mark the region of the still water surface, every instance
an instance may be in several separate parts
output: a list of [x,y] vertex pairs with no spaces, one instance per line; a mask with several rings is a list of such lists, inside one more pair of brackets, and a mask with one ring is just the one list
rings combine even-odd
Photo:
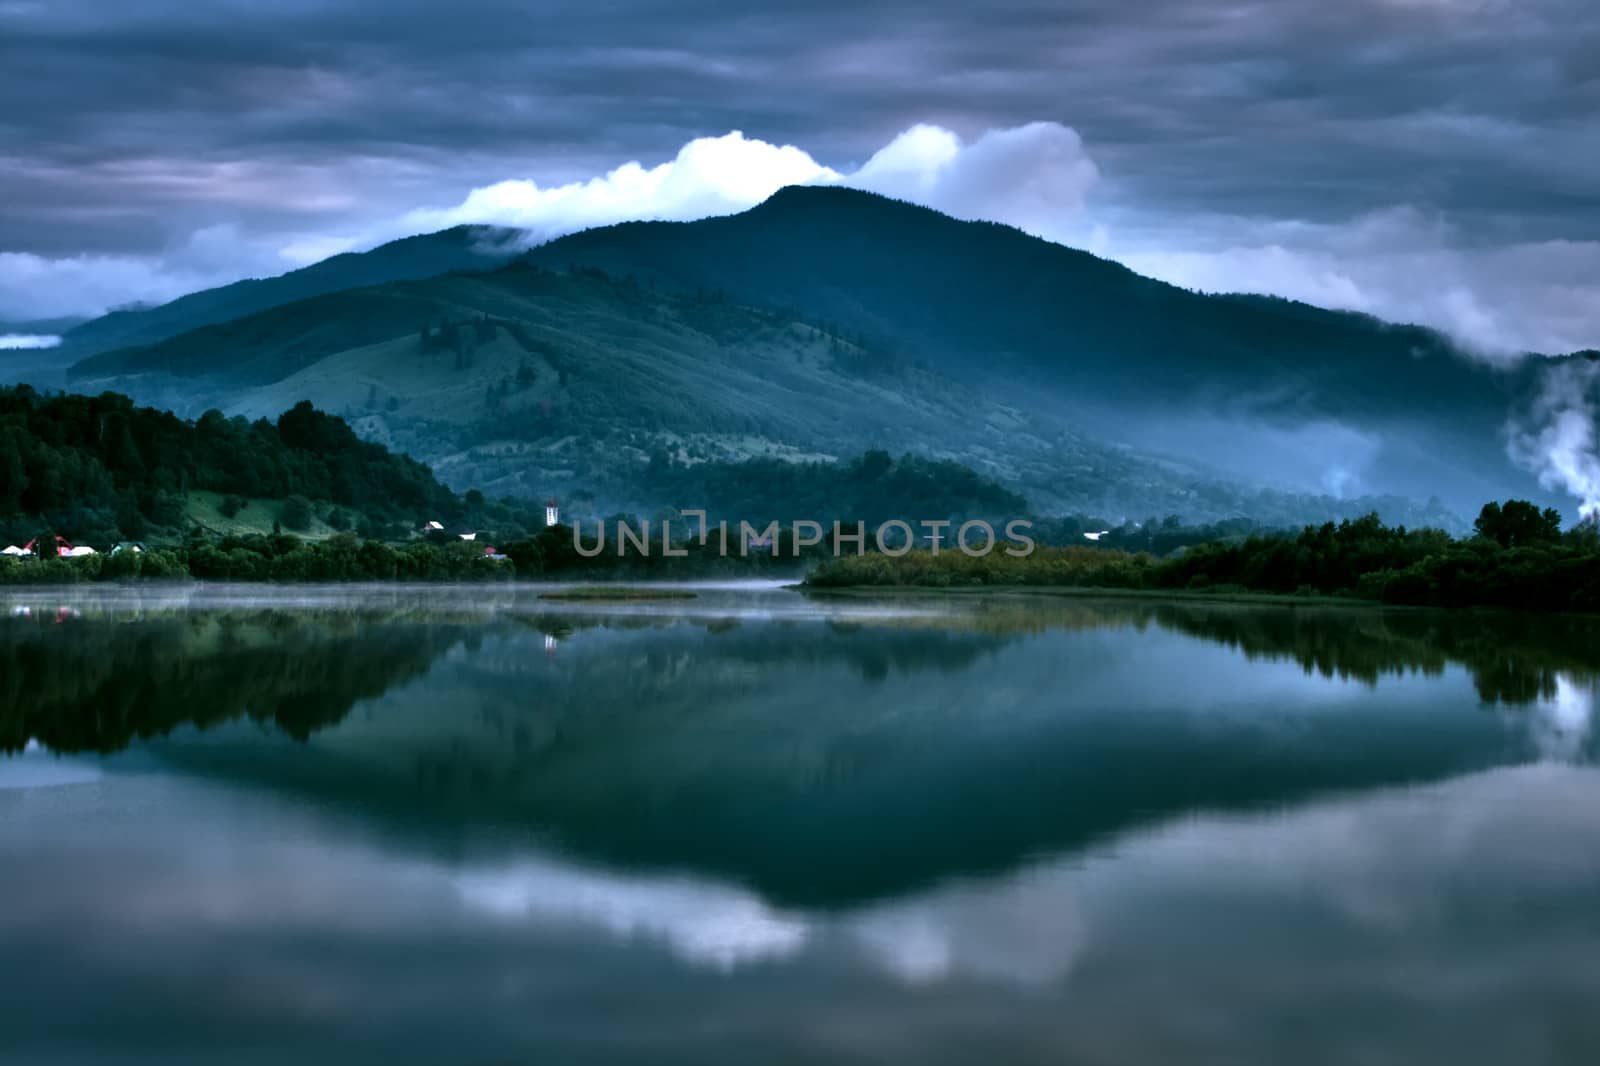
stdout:
[[557,606],[528,589],[221,589],[28,594],[0,601],[0,1062],[25,1063],[1143,1063],[1595,1063],[1600,1055],[1600,802],[1593,714],[1600,646],[1596,620],[1038,598],[815,600],[775,588],[702,588],[693,602]]

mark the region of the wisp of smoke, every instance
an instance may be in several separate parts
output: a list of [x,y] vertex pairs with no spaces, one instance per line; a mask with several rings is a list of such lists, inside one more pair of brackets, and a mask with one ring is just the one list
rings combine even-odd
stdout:
[[1580,500],[1580,516],[1585,519],[1600,517],[1600,457],[1596,453],[1594,428],[1600,407],[1595,394],[1600,383],[1600,362],[1574,359],[1544,368],[1542,388],[1525,421],[1514,419],[1508,427],[1508,450],[1513,460],[1537,474],[1541,486],[1565,491]]

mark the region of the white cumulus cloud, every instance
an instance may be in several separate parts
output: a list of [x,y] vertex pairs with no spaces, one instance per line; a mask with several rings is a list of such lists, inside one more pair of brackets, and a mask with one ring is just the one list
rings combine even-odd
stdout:
[[903,133],[844,180],[846,184],[932,207],[958,218],[991,220],[1008,224],[1040,237],[1061,242],[1081,239],[1085,231],[1082,218],[1086,194],[1100,180],[1100,172],[1075,131],[1058,123],[1037,122],[1014,128],[988,131],[967,145],[954,134],[937,126],[919,125]]
[[800,184],[838,184],[865,189],[932,207],[959,217],[997,220],[1054,240],[1066,236],[1099,172],[1074,131],[1057,123],[1042,122],[986,132],[968,145],[949,129],[919,124],[900,134],[857,169],[841,169],[823,164],[795,145],[775,145],[737,132],[689,141],[673,159],[650,167],[634,160],[590,180],[545,186],[532,179],[507,180],[472,190],[458,205],[415,210],[400,220],[398,231],[416,232],[465,223],[492,224],[524,229],[542,240],[583,229],[630,220],[689,220],[744,211],[786,186]]
[[495,224],[525,229],[542,239],[631,219],[686,220],[743,211],[786,185],[838,181],[838,173],[816,162],[808,153],[792,146],[777,146],[734,131],[719,137],[693,139],[672,160],[648,167],[633,160],[588,181],[546,186],[533,179],[508,180],[472,190],[461,203],[451,207],[419,209],[408,214],[400,223],[400,229],[417,232],[466,223]]

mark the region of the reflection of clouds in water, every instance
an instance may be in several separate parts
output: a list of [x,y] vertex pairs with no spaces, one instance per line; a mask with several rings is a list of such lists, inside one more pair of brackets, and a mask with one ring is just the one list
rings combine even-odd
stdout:
[[[1285,907],[1302,916],[1293,936],[1381,937],[1400,945],[1424,930],[1455,930],[1466,915],[1507,914],[1529,895],[1600,882],[1600,827],[1589,814],[1600,801],[1600,773],[1547,763],[1478,774],[1431,786],[1387,790],[1260,815],[1195,815],[1129,834],[1087,854],[1040,861],[1003,876],[953,881],[913,895],[836,912],[783,909],[738,884],[707,877],[624,873],[524,849],[517,858],[436,862],[396,856],[304,810],[217,797],[197,802],[191,785],[176,786],[176,799],[140,807],[139,829],[58,803],[0,834],[0,848],[49,835],[52,816],[78,852],[58,887],[42,883],[27,905],[6,907],[17,920],[73,904],[101,908],[89,890],[115,871],[121,918],[180,928],[200,915],[226,929],[340,926],[394,927],[451,906],[468,928],[588,931],[622,942],[660,945],[687,964],[723,973],[845,947],[878,974],[918,986],[961,979],[1047,986],[1071,979],[1085,950],[1141,953],[1149,915],[1190,915],[1217,928],[1185,931],[1204,942]],[[26,788],[98,777],[98,768],[37,753],[0,762],[0,781]],[[1570,685],[1549,712],[1576,724],[1590,692]],[[1255,938],[1230,949],[1267,967],[1278,950]],[[214,822],[193,825],[192,810],[208,810]],[[238,835],[267,843],[243,848]]]
[[638,877],[549,860],[462,872],[454,879],[463,902],[471,911],[507,922],[544,922],[602,929],[614,938],[658,941],[685,962],[724,971],[796,956],[824,938],[857,945],[874,966],[906,982],[924,983],[962,976],[1022,982],[1049,982],[1065,976],[1082,938],[1079,920],[1065,886],[1053,878],[1025,873],[1002,882],[950,887],[912,900],[871,907],[836,918],[773,909],[752,892],[702,879]]
[[1085,927],[1076,903],[1071,874],[1049,867],[969,886],[955,885],[906,901],[873,907],[847,922],[850,931],[877,964],[902,980],[917,984],[964,977],[1023,983],[1053,983],[1067,976],[1083,944]]
[[731,885],[689,878],[650,878],[594,869],[553,860],[528,860],[494,869],[467,869],[453,879],[467,910],[506,923],[534,922],[597,929],[619,939],[661,943],[686,963],[725,971],[797,956],[823,940],[856,945],[874,967],[908,983],[923,984],[961,976],[1024,983],[1049,983],[1066,976],[1083,937],[1079,917],[1072,904],[1071,885],[1048,870],[980,884],[951,886],[910,900],[871,907],[837,917],[783,911],[770,907],[757,895]]
[[1136,905],[1141,898],[1179,892],[1192,905],[1200,895],[1215,900],[1277,899],[1329,910],[1350,926],[1382,935],[1448,923],[1469,903],[1478,914],[1523,906],[1529,892],[1560,891],[1600,880],[1600,823],[1591,814],[1600,799],[1600,774],[1591,769],[1542,764],[1480,773],[1429,786],[1391,789],[1350,799],[1317,803],[1269,817],[1234,816],[1188,819],[1120,840],[1113,859],[1088,861],[1080,878],[1067,867],[1060,876],[1077,880],[1084,895],[1100,901]]
[[501,920],[538,920],[597,926],[620,938],[642,937],[660,940],[686,961],[730,970],[738,964],[791,955],[803,946],[809,931],[806,920],[775,911],[753,895],[732,887],[688,879],[629,877],[552,861],[527,861],[500,869],[470,870],[455,877],[461,898],[469,908]]
[[[349,923],[348,908],[358,898],[362,924],[390,925],[454,899],[466,923],[536,934],[540,928],[586,930],[624,941],[661,944],[683,963],[722,972],[785,960],[843,945],[877,972],[914,985],[961,979],[1051,986],[1069,978],[1085,950],[1157,956],[1166,949],[1147,941],[1152,921],[1193,923],[1179,935],[1211,944],[1283,907],[1299,914],[1293,939],[1338,954],[1344,939],[1376,938],[1401,948],[1415,934],[1510,914],[1534,892],[1562,893],[1600,880],[1600,826],[1590,813],[1600,801],[1600,773],[1547,763],[1482,773],[1431,786],[1389,790],[1262,815],[1192,816],[1128,835],[1088,855],[1043,860],[1004,876],[951,882],[912,896],[835,912],[785,910],[738,885],[701,876],[629,874],[526,850],[516,860],[401,861],[315,821],[276,827],[277,845],[242,852],[226,842],[241,816],[236,810],[211,832],[148,844],[120,899],[144,920],[182,921],[198,912],[224,924]],[[1258,936],[1230,947],[1242,968],[1276,956],[1289,945]],[[253,808],[246,821],[269,826],[283,813]],[[159,862],[151,851],[178,853]]]
[[[277,1041],[325,1042],[329,1023],[385,1041],[400,1058],[459,1059],[418,1041],[476,1033],[483,1048],[625,1031],[637,1045],[679,1050],[684,1061],[756,1061],[711,1051],[792,1045],[816,1061],[966,1062],[975,1046],[992,1047],[997,1062],[1369,1062],[1379,1046],[1395,1061],[1542,1061],[1519,1052],[1556,1032],[1584,1033],[1584,1005],[1600,994],[1591,906],[1600,875],[1600,771],[1548,762],[1245,815],[1193,814],[1077,854],[842,910],[783,910],[733,882],[700,875],[622,873],[495,838],[452,840],[444,857],[410,848],[314,805],[150,774],[0,796],[0,855],[28,847],[31,860],[0,879],[0,941],[30,961],[30,983],[0,1008],[10,1032],[43,1016],[65,1033],[88,1011],[111,1018],[106,1034],[138,1039],[116,1014],[125,1004],[179,1033],[195,1018],[271,1027]],[[1393,1019],[1376,1039],[1346,1021]],[[516,1061],[571,1061],[580,1056],[527,1054]],[[211,1062],[199,1048],[163,1061]]]
[[[615,935],[656,937],[687,962],[724,969],[794,956],[824,942],[853,944],[873,968],[912,985],[962,978],[1049,986],[1068,979],[1089,944],[1125,950],[1151,915],[1210,914],[1219,938],[1258,918],[1255,907],[1292,908],[1318,936],[1391,939],[1397,944],[1423,931],[1453,929],[1467,916],[1511,915],[1530,891],[1561,891],[1600,878],[1600,830],[1587,813],[1600,799],[1600,777],[1592,771],[1546,765],[1483,773],[1420,789],[1397,789],[1260,816],[1196,816],[1130,835],[1089,856],[1047,860],[1003,877],[949,884],[918,895],[834,915],[773,911],[752,893],[706,881],[634,879],[550,861],[460,880],[465,899],[502,919],[526,916],[602,928]],[[1259,941],[1237,945],[1240,957],[1277,951]],[[1191,928],[1182,934],[1208,940],[1206,928]]]
[[1562,761],[1578,761],[1584,756],[1592,730],[1595,699],[1593,684],[1576,680],[1563,672],[1555,675],[1556,690],[1553,697],[1539,702],[1531,709],[1532,719],[1530,730],[1539,751],[1545,758]]

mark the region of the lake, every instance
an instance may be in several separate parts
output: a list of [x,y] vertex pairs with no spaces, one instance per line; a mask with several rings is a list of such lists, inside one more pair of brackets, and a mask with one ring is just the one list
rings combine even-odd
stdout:
[[181,587],[16,591],[0,602],[0,1060],[13,1063],[1107,1063],[1591,1063],[1600,1050],[1600,782],[1593,706],[1600,666],[1600,620],[1031,596],[813,598],[772,586],[699,587],[694,600],[657,603],[545,602],[534,588]]

